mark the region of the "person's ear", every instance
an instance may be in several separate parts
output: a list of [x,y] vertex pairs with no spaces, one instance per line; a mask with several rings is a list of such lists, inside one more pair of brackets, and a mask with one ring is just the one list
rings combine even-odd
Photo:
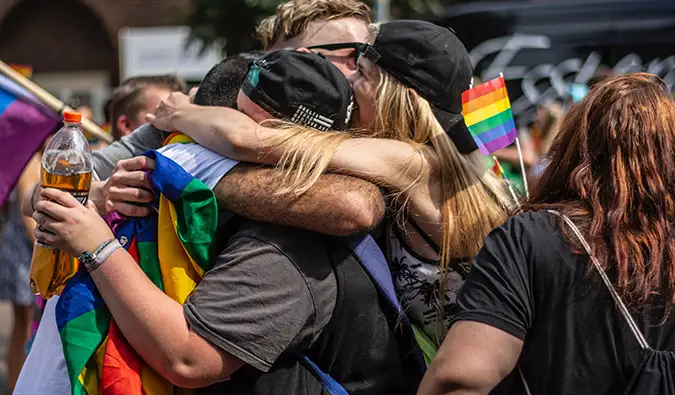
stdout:
[[129,118],[125,115],[121,115],[117,118],[116,123],[117,129],[119,132],[121,137],[129,134],[131,133],[130,126],[130,122]]
[[198,87],[194,87],[192,88],[191,88],[188,94],[191,103],[194,103],[194,97],[196,96],[198,89]]
[[412,88],[407,88],[408,92],[408,94],[412,99],[416,104],[419,101],[420,97],[418,93]]

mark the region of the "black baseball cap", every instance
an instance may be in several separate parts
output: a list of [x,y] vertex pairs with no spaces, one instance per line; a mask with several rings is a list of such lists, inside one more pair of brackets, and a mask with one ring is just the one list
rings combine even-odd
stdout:
[[269,53],[260,59],[252,62],[242,85],[242,91],[255,103],[273,115],[296,123],[320,130],[342,130],[347,129],[354,105],[351,85],[343,73],[329,61],[319,54],[287,50],[281,50]]
[[382,24],[374,43],[363,48],[361,54],[391,74],[405,85],[413,89],[430,103],[437,119],[461,153],[470,153],[478,148],[463,120],[461,94],[470,87],[473,70],[468,51],[452,30],[429,22],[418,20],[400,20]]

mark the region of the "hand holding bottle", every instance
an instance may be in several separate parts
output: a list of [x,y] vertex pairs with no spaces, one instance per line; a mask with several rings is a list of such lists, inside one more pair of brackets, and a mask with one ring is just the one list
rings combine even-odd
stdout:
[[[88,143],[80,128],[81,114],[74,112],[64,112],[64,126],[59,130],[48,144],[42,157],[41,188],[57,188],[71,195],[72,199],[82,204],[87,203],[92,177],[92,158]],[[34,246],[30,274],[30,287],[33,292],[45,298],[49,298],[55,294],[60,294],[66,283],[77,271],[79,266],[78,262],[74,257],[62,252],[38,238]],[[39,233],[47,233],[45,229],[38,223]]]
[[42,199],[37,203],[33,218],[39,225],[35,233],[37,240],[54,247],[74,257],[81,256],[83,252],[92,252],[105,241],[114,237],[112,232],[106,223],[99,215],[94,204],[90,202],[85,206],[81,204],[70,193],[48,187],[41,192]]

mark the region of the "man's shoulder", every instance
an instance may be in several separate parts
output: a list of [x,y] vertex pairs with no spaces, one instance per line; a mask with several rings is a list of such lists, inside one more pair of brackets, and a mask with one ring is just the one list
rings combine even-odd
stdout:
[[262,222],[243,218],[235,237],[249,237],[273,244],[287,245],[291,247],[302,244],[309,240],[314,240],[318,241],[323,236],[317,233],[297,228]]
[[329,247],[324,241],[325,236],[317,233],[297,228],[256,221],[244,218],[238,230],[230,239],[228,245],[239,239],[246,238],[256,244],[270,246],[290,260],[302,272],[310,271],[314,273],[331,271],[332,267],[329,252]]
[[131,158],[140,155],[149,150],[161,147],[165,136],[163,132],[155,128],[149,124],[145,124],[137,129],[129,135],[125,136],[102,149],[92,153],[94,169],[97,176],[100,180],[104,180],[110,177],[117,161]]

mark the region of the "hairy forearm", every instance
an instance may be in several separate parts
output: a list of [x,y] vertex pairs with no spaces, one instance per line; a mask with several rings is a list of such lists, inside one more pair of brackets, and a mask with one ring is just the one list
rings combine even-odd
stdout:
[[384,214],[384,201],[380,190],[374,185],[364,180],[337,174],[323,174],[313,187],[300,196],[289,194],[275,194],[282,185],[282,174],[271,168],[241,163],[220,180],[214,189],[220,207],[251,219],[296,227],[331,235],[349,235],[367,231],[375,227]]
[[[314,135],[310,133],[302,133],[296,138],[289,138],[278,146],[274,143],[279,137],[280,130],[259,125],[246,115],[232,109],[217,107],[190,106],[183,110],[175,112],[172,117],[177,128],[191,137],[200,144],[220,154],[239,161],[267,164],[275,164],[280,160],[286,149],[292,146],[300,158],[304,158],[308,153],[316,150],[317,141],[325,137],[325,133],[317,131]],[[410,144],[389,139],[367,138],[351,138],[340,143],[327,167],[332,171],[361,178],[376,183],[385,185],[397,191],[405,190],[424,172],[428,164],[418,149]]]
[[[218,377],[221,370],[208,367],[198,361],[205,360],[219,360],[220,358],[212,347],[203,346],[207,343],[190,330],[184,317],[182,305],[173,300],[154,285],[142,271],[131,256],[126,251],[118,250],[99,268],[92,272],[92,278],[111,312],[120,330],[140,357],[164,377],[180,386],[195,386],[206,385],[225,377]],[[199,371],[199,379],[194,382],[182,378],[195,375],[187,371]]]

